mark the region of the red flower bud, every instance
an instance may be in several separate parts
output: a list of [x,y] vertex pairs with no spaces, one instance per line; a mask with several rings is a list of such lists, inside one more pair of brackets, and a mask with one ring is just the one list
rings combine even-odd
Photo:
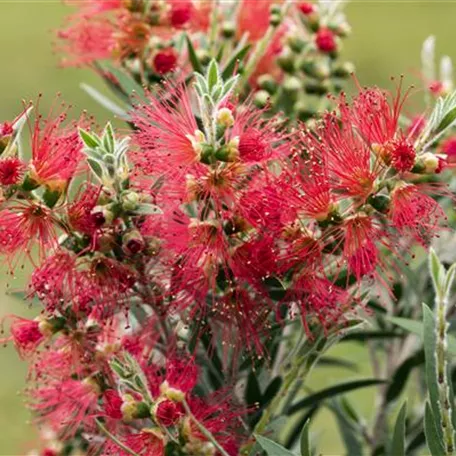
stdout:
[[177,56],[175,51],[171,48],[161,51],[156,54],[153,60],[153,66],[156,72],[161,75],[168,73],[174,70],[176,66],[177,60]]
[[17,184],[21,180],[24,168],[24,165],[20,159],[14,157],[10,157],[0,161],[0,185],[12,185]]
[[163,425],[167,427],[174,425],[179,419],[182,415],[182,410],[180,406],[172,401],[168,400],[164,400],[158,404],[155,411],[155,415],[158,421]]
[[337,47],[337,44],[334,33],[330,30],[326,28],[321,28],[316,35],[315,41],[317,46],[320,51],[329,53],[335,51]]
[[311,3],[307,2],[301,2],[298,6],[299,10],[305,15],[309,15],[316,11],[315,5]]

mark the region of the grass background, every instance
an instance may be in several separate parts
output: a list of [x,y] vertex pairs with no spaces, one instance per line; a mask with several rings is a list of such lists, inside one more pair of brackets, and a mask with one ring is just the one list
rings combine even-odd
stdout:
[[[39,92],[44,94],[43,111],[52,101],[56,92],[61,92],[65,100],[73,105],[75,114],[82,109],[86,109],[102,123],[109,118],[107,113],[96,105],[78,86],[82,80],[102,89],[97,77],[86,70],[58,68],[58,58],[50,51],[53,33],[69,10],[58,1],[20,0],[0,1],[0,121],[12,119],[21,109],[21,100],[35,99]],[[363,1],[352,1],[347,7],[347,13],[353,29],[353,36],[345,41],[344,56],[356,64],[358,78],[363,85],[372,84],[389,85],[389,78],[401,74],[411,75],[406,77],[406,82],[419,84],[418,77],[421,43],[430,34],[436,34],[438,53],[456,57],[454,22],[456,18],[456,2],[446,1]],[[23,397],[18,393],[23,387],[26,374],[26,364],[20,361],[12,348],[0,349],[0,455],[24,455],[33,443],[35,436],[32,429],[27,423],[29,416],[23,404]],[[343,449],[330,414],[322,411],[312,425],[312,429],[319,437],[319,448],[324,455],[343,455]],[[16,277],[10,277],[3,271],[0,277],[0,316],[12,313],[27,316],[36,314],[38,310],[28,308],[26,303],[6,295],[6,287],[17,288],[21,286],[23,273]],[[359,376],[371,375],[366,354],[362,347],[343,343],[332,354],[355,360],[362,366]],[[320,388],[354,375],[337,369],[321,368],[311,376],[310,387]],[[362,412],[369,418],[373,403],[373,389],[366,389],[353,396]],[[418,90],[414,97],[420,99],[421,95]]]

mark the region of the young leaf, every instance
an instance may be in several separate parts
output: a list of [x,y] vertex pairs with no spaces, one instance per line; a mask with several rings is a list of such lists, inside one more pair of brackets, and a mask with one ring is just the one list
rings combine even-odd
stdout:
[[397,418],[394,430],[391,448],[391,456],[405,456],[405,430],[406,420],[407,412],[406,414],[407,406],[406,401],[401,408]]
[[251,371],[248,376],[245,394],[246,403],[249,405],[253,405],[257,403],[261,405],[262,401],[262,395],[259,383],[255,372]]
[[81,138],[81,139],[86,146],[91,149],[95,148],[101,145],[100,141],[95,135],[88,132],[80,128],[79,129],[79,134]]
[[110,122],[108,122],[103,132],[103,134],[102,139],[104,148],[110,153],[114,153],[115,143],[114,131]]
[[217,63],[214,58],[210,63],[208,68],[207,75],[207,79],[209,91],[212,92],[213,88],[218,85],[219,81],[219,71]]
[[300,446],[301,456],[311,456],[311,446],[309,432],[310,420],[307,420],[302,430],[300,440]]
[[444,446],[442,440],[437,431],[439,426],[436,426],[435,420],[430,406],[428,402],[426,402],[425,411],[424,427],[427,445],[432,456],[441,456],[445,454]]
[[227,63],[222,72],[222,76],[223,80],[225,80],[232,76],[235,70],[237,64],[244,59],[250,49],[250,45],[247,45],[234,54]]
[[162,213],[161,209],[157,206],[152,204],[146,203],[142,203],[138,205],[139,206],[135,209],[135,213],[141,215],[153,215],[160,214]]
[[256,440],[267,454],[269,456],[296,456],[296,455],[284,447],[277,443],[267,438],[263,437],[259,435],[254,435]]
[[89,158],[87,158],[87,161],[91,169],[97,177],[101,179],[103,176],[103,169],[99,162],[93,159]]

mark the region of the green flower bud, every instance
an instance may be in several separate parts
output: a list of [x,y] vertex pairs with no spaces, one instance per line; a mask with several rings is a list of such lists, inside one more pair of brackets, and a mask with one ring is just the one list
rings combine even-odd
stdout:
[[304,59],[300,65],[300,69],[307,75],[317,79],[322,80],[327,79],[331,74],[329,62],[326,59],[322,60],[310,60]]
[[286,72],[290,73],[294,72],[295,68],[295,56],[289,47],[284,47],[284,48],[277,58],[277,63],[280,67],[282,69]]
[[255,93],[253,101],[256,107],[260,108],[261,109],[267,106],[268,103],[270,99],[270,95],[267,91],[263,90],[260,90]]
[[307,82],[304,87],[306,93],[312,95],[320,95],[320,96],[325,94],[330,90],[331,86],[330,82],[327,79],[326,81],[316,82]]
[[332,71],[332,76],[340,78],[346,78],[350,76],[351,74],[355,72],[355,67],[353,63],[349,62],[345,62],[335,65]]
[[139,194],[133,191],[127,191],[121,194],[122,209],[126,211],[133,211],[137,208],[139,201]]
[[236,31],[236,27],[235,23],[227,21],[222,24],[222,36],[225,38],[229,39],[233,37],[234,37]]
[[198,59],[203,66],[205,66],[209,64],[211,60],[211,57],[209,53],[204,49],[200,48],[195,51]]
[[379,212],[383,213],[387,213],[389,209],[390,203],[390,197],[386,195],[382,194],[376,194],[378,195],[373,195],[369,196],[368,200],[367,200],[370,205]]
[[290,36],[287,43],[290,47],[292,51],[298,54],[302,52],[308,43],[300,37],[298,36]]
[[130,256],[134,256],[144,250],[146,244],[141,234],[138,230],[132,230],[123,235],[122,241],[122,249],[124,253]]
[[272,95],[272,94],[276,93],[278,85],[276,81],[271,74],[264,74],[260,76],[259,76],[257,80],[257,82],[260,88],[265,91]]

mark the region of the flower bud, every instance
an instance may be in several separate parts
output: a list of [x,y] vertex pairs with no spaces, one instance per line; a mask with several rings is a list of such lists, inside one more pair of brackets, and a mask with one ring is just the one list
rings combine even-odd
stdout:
[[263,90],[260,90],[255,93],[253,101],[254,105],[260,109],[262,109],[268,105],[270,99],[270,95],[267,91]]
[[262,74],[264,75],[259,76],[257,80],[258,86],[263,90],[267,92],[272,95],[273,94],[277,91],[278,84],[277,83],[275,79],[271,75],[267,74]]
[[146,237],[146,254],[153,257],[158,255],[161,249],[161,241],[159,238],[150,236],[152,237]]
[[114,213],[110,210],[109,210],[107,206],[95,206],[91,212],[91,218],[95,225],[99,227],[105,226],[111,224],[114,219]]
[[218,110],[216,116],[216,122],[226,128],[233,126],[234,122],[234,118],[232,112],[229,108],[224,107]]
[[296,77],[292,76],[288,77],[287,77],[283,83],[283,90],[288,94],[292,93],[294,94],[300,91],[302,87],[300,79]]
[[340,78],[346,78],[353,74],[355,70],[355,65],[351,62],[345,62],[335,65],[332,71],[332,76]]
[[222,24],[222,28],[221,32],[223,37],[228,39],[233,38],[236,32],[236,24],[232,22],[228,21],[226,21]]
[[184,401],[185,397],[185,393],[182,391],[176,388],[171,387],[166,379],[160,386],[160,392],[167,398],[171,400],[176,402],[180,402]]
[[424,172],[427,173],[431,174],[436,172],[440,165],[440,162],[439,157],[434,154],[430,152],[426,152],[420,156],[420,160],[421,160],[424,166]]
[[284,48],[277,58],[277,63],[281,69],[282,69],[286,72],[292,73],[295,69],[295,57],[293,53],[289,47],[284,47]]
[[320,96],[325,94],[329,91],[330,91],[331,86],[330,81],[326,80],[325,81],[317,82],[307,82],[304,87],[306,93],[309,94],[314,95],[318,95]]
[[124,398],[124,403],[122,404],[121,409],[123,420],[127,422],[131,421],[135,419],[142,419],[150,417],[150,410],[146,403],[136,401],[132,396],[128,395]]
[[297,53],[297,54],[301,53],[306,46],[307,42],[300,37],[295,35],[296,36],[290,36],[288,39],[287,43],[293,52]]
[[315,116],[316,112],[316,111],[309,106],[309,104],[302,101],[298,101],[294,106],[294,113],[295,111],[298,118],[298,119],[304,122],[305,122]]
[[127,191],[122,193],[121,198],[122,209],[126,211],[133,211],[137,208],[139,201],[139,194],[133,191]]
[[326,59],[324,60],[313,60],[309,61],[308,59],[304,59],[300,65],[300,69],[306,74],[310,76],[318,79],[323,80],[329,77],[331,72],[329,64]]
[[226,162],[233,162],[239,160],[239,137],[234,137],[236,138],[231,139],[228,143],[220,148],[216,151],[215,156],[218,160]]
[[205,49],[200,48],[195,51],[198,59],[203,66],[205,66],[209,64],[211,60],[211,56],[210,55]]
[[138,230],[131,230],[124,235],[122,241],[122,248],[125,253],[130,256],[134,256],[144,250],[145,246],[145,242],[143,238]]

